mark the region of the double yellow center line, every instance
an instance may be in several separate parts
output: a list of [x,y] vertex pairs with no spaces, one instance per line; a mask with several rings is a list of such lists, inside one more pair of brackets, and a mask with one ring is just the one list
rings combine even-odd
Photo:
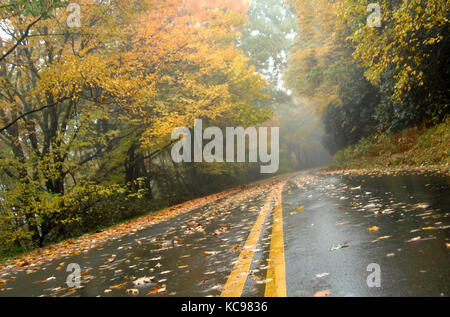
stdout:
[[279,193],[277,205],[274,212],[271,242],[268,267],[267,272],[267,277],[268,283],[266,284],[265,295],[267,297],[286,297],[286,285],[285,262],[284,248],[283,227],[282,202],[281,192]]
[[256,220],[236,263],[225,285],[221,294],[222,297],[240,297],[248,276],[255,250],[257,246],[266,217],[270,209],[273,198],[276,198],[277,204],[274,211],[272,233],[269,257],[269,263],[267,271],[267,282],[265,292],[265,296],[270,297],[286,297],[284,244],[283,235],[282,202],[282,191],[285,181],[283,181],[275,188],[270,192],[268,197]]

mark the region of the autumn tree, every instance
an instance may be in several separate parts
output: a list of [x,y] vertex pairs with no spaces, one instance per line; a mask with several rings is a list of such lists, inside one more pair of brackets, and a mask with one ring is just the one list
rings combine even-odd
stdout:
[[449,5],[448,1],[380,1],[381,23],[380,27],[368,26],[368,3],[364,1],[308,1],[298,0],[292,2],[298,15],[300,34],[286,77],[291,87],[301,94],[308,95],[323,101],[318,109],[322,112],[327,134],[324,141],[332,153],[344,146],[355,143],[362,137],[381,131],[392,131],[426,122],[430,124],[438,122],[448,114],[448,90],[445,86],[448,79],[448,47],[447,42]]
[[380,28],[371,28],[366,25],[366,5],[364,1],[344,1],[340,11],[339,24],[350,28],[352,33],[349,39],[355,48],[353,56],[365,70],[365,77],[373,84],[379,86],[385,96],[379,112],[380,119],[383,123],[383,129],[393,130],[421,123],[425,120],[431,123],[438,123],[448,114],[449,92],[447,85],[449,78],[449,35],[450,2],[443,0],[422,1],[414,0],[394,1],[379,1],[382,15],[382,23]]
[[70,28],[66,23],[67,13],[63,8],[53,10],[50,17],[33,25],[34,16],[8,15],[1,22],[7,37],[4,47],[13,47],[21,34],[29,33],[2,61],[0,67],[1,175],[2,179],[0,228],[3,242],[20,244],[27,239],[41,245],[48,239],[67,236],[68,231],[83,230],[123,215],[118,210],[135,210],[124,206],[133,199],[143,197],[151,198],[152,179],[167,163],[153,164],[165,155],[171,131],[176,126],[191,126],[195,118],[203,118],[212,123],[241,123],[250,124],[267,119],[271,111],[253,109],[252,101],[263,98],[264,80],[248,64],[248,60],[234,45],[237,29],[243,23],[242,6],[213,8],[209,4],[185,1],[86,1],[80,3],[83,17],[80,28]]
[[293,10],[285,1],[265,0],[251,1],[248,12],[248,21],[242,31],[242,35],[239,40],[238,45],[245,53],[250,58],[251,62],[262,75],[265,76],[274,88],[279,88],[281,76],[286,66],[289,50],[293,43],[297,27]]
[[351,35],[352,31],[350,27],[339,23],[337,18],[343,5],[343,1],[332,1],[322,0],[318,1],[298,0],[292,2],[297,13],[299,29],[299,34],[291,55],[290,64],[285,76],[288,85],[300,95],[312,98],[316,107],[316,111],[322,118],[325,130],[323,144],[332,154],[342,147],[355,143],[362,137],[369,135],[375,131],[376,122],[373,117],[380,98],[378,94],[379,89],[373,86],[364,76],[364,72],[353,58],[354,47],[349,42],[347,38]]
[[13,52],[29,35],[32,27],[39,23],[39,22],[50,18],[54,9],[63,7],[67,4],[66,1],[58,0],[43,0],[39,1],[19,0],[5,0],[0,2],[0,14],[4,20],[10,17],[32,17],[32,19],[27,22],[28,24],[24,27],[22,32],[12,41],[7,42],[8,45],[4,45],[0,39],[0,47],[2,52],[0,56],[0,62]]

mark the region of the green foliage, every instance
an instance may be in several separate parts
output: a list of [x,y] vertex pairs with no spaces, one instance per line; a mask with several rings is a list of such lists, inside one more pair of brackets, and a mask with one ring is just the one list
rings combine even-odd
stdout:
[[435,124],[441,121],[449,111],[449,101],[450,97],[448,93],[450,49],[449,42],[450,20],[450,2],[445,0],[420,1],[416,0],[409,0],[397,1],[387,0],[379,2],[382,13],[382,28],[371,28],[362,23],[354,23],[368,14],[365,10],[366,2],[361,0],[355,1],[344,1],[339,13],[338,25],[344,25],[352,31],[348,38],[354,49],[353,56],[364,69],[366,78],[372,83],[379,87],[382,96],[380,107],[377,111],[378,131],[396,131],[406,127],[420,125],[424,120]]
[[293,36],[296,31],[295,15],[291,7],[286,4],[285,1],[273,0],[259,0],[257,1],[252,1],[248,13],[248,23],[242,31],[242,35],[238,42],[238,47],[240,47],[251,60],[251,62],[261,74],[267,78],[274,88],[277,88],[280,78],[282,72],[286,66],[288,52],[293,43]]
[[393,134],[380,133],[360,140],[357,144],[347,147],[339,151],[334,155],[331,167],[347,169],[352,168],[376,168],[417,166],[440,165],[446,165],[450,164],[450,118],[441,123],[430,128],[409,128]]
[[[143,190],[136,192],[129,192],[122,186],[117,185],[103,186],[91,183],[79,184],[73,187],[64,194],[48,192],[36,183],[29,183],[17,182],[12,186],[5,188],[1,191],[0,202],[0,242],[3,246],[8,245],[18,247],[31,248],[37,245],[41,246],[46,242],[54,241],[61,238],[67,238],[97,227],[101,225],[111,224],[137,214],[141,214],[149,209],[142,205],[138,207],[137,201],[142,200]],[[140,212],[136,213],[138,208],[142,208]],[[132,204],[135,208],[129,208]]]
[[70,2],[67,0],[9,0],[4,2],[0,6],[0,12],[5,12],[8,14],[16,15],[17,16],[21,15],[25,17],[27,16],[36,17],[42,17],[42,19],[47,19],[53,16],[54,9],[65,7]]
[[326,106],[323,112],[322,117],[325,127],[325,133],[323,139],[324,146],[333,154],[338,150],[344,147],[355,143],[363,137],[368,136],[376,131],[376,121],[375,114],[380,99],[378,89],[365,80],[362,76],[362,71],[354,66],[352,69],[347,69],[345,73],[347,76],[342,80],[338,89],[339,102],[332,102]]
[[445,0],[420,1],[416,0],[389,0],[379,1],[382,15],[382,28],[371,28],[366,23],[368,2],[361,0],[319,0],[315,1],[303,0],[291,0],[297,13],[300,36],[297,41],[286,76],[287,81],[291,87],[301,94],[322,100],[317,111],[322,112],[326,133],[323,143],[331,153],[374,133],[381,132],[394,132],[410,127],[418,126],[422,124],[433,125],[442,121],[449,113],[449,105],[450,97],[448,88],[450,52],[449,38],[450,24],[450,2]]

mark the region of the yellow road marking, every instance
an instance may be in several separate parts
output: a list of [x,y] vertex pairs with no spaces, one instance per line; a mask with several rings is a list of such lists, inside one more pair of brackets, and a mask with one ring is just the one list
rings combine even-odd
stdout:
[[283,229],[282,206],[282,202],[281,191],[278,197],[278,203],[275,209],[273,217],[274,217],[273,223],[270,249],[267,273],[267,282],[265,290],[265,297],[286,297],[286,284],[285,261],[284,248]]
[[260,212],[256,221],[249,235],[237,261],[234,266],[233,270],[229,276],[221,294],[221,297],[240,297],[242,293],[243,288],[246,281],[253,257],[263,226],[267,214],[270,208],[270,205],[276,190],[274,188],[270,193],[263,207]]

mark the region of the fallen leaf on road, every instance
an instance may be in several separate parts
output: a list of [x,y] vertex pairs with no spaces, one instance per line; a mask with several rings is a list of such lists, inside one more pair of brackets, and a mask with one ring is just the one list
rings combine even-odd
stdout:
[[410,239],[406,242],[413,242],[420,241],[422,239],[421,236],[416,236],[418,237],[415,237],[411,239]]
[[420,236],[413,238],[405,242],[416,242],[420,241],[433,240],[437,238],[433,236],[425,237],[427,238],[422,238]]
[[329,289],[325,290],[324,290],[316,292],[313,296],[316,297],[324,297],[329,295],[330,293],[331,295],[331,290]]
[[265,284],[270,282],[273,280],[270,278],[268,279],[256,281],[254,282],[257,284]]
[[125,288],[126,284],[126,282],[123,283],[111,286],[109,287],[112,289],[120,289]]
[[375,243],[381,240],[390,238],[392,236],[387,235],[386,236],[382,236],[377,238],[378,239],[373,240],[372,243]]
[[49,282],[49,280],[47,279],[43,280],[33,282],[33,284],[40,284]]
[[136,286],[141,286],[152,282],[150,281],[155,277],[142,277],[140,278],[136,279],[138,280],[133,281],[133,284]]
[[153,286],[151,290],[147,293],[150,294],[158,294],[167,292],[166,287],[166,286],[164,283],[163,285],[159,285]]
[[322,273],[321,274],[317,274],[316,273],[315,278],[321,278],[329,275],[329,273]]
[[344,244],[340,244],[336,246],[331,247],[330,251],[337,250],[339,249],[348,247],[348,246],[347,242],[342,243]]
[[139,294],[139,290],[137,289],[128,289],[127,288],[126,293],[132,295],[137,295]]
[[218,253],[218,251],[205,251],[203,252],[205,256],[209,256],[214,255]]
[[236,245],[232,247],[231,250],[232,251],[234,252],[235,251],[239,249],[239,245]]

